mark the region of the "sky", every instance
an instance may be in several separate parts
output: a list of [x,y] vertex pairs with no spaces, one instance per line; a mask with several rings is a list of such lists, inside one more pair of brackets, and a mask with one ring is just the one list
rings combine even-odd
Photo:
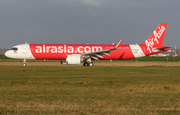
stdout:
[[144,42],[151,34],[160,23],[168,23],[163,46],[169,46],[174,48],[175,42],[180,50],[180,6],[180,0],[0,0],[0,48],[11,48],[11,47],[19,44],[23,44],[26,42],[30,44],[97,44],[110,44],[114,43],[117,44],[121,39],[125,39],[122,44],[140,44]]

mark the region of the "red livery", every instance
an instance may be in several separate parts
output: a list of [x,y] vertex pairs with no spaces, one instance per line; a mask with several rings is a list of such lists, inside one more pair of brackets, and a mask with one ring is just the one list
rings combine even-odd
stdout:
[[92,60],[101,60],[99,59],[108,60],[119,60],[132,59],[151,55],[163,52],[169,50],[170,47],[162,46],[163,44],[165,34],[167,26],[167,23],[161,23],[154,31],[147,40],[143,43],[139,45],[122,45],[123,39],[116,45],[106,44],[54,44],[27,44],[27,43],[19,45],[13,47],[5,53],[6,56],[11,58],[20,59],[24,59],[23,67],[25,64],[26,59],[33,59],[42,60],[46,59],[55,60],[61,60],[61,64],[80,64],[82,61],[84,66],[93,66]]

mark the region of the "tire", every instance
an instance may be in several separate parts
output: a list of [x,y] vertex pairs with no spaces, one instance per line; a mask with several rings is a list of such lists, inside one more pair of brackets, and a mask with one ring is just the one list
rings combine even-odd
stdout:
[[90,61],[89,66],[93,66],[95,65],[91,62]]
[[90,65],[86,62],[82,65],[84,66],[88,66]]
[[22,66],[26,66],[25,62],[24,64],[23,62]]

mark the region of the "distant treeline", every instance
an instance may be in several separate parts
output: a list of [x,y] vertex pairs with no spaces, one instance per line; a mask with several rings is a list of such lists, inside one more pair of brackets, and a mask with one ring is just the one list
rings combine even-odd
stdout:
[[164,56],[161,57],[157,56],[159,57],[153,56],[148,56],[146,57],[139,58],[135,59],[132,59],[132,61],[164,61],[168,62],[168,61],[172,62],[176,62],[180,61],[180,57],[178,56],[179,57],[167,56],[168,57]]
[[0,49],[0,54],[4,54],[8,49]]
[[[172,57],[172,56],[169,56],[169,57],[156,57],[156,56],[147,56],[147,57],[137,58],[137,59],[130,59],[130,60],[113,60],[113,61],[166,61],[166,62],[177,62],[180,61],[180,57],[178,56],[178,57]],[[15,59],[11,59],[5,56],[4,54],[0,54],[0,59],[1,61],[15,61]],[[37,61],[40,61],[40,60],[37,60]],[[44,60],[41,60],[41,61],[44,61]],[[52,60],[49,60],[49,61],[52,61]],[[56,60],[53,60],[53,61],[56,61]],[[59,61],[58,59],[57,61]],[[34,60],[35,61],[35,60]]]

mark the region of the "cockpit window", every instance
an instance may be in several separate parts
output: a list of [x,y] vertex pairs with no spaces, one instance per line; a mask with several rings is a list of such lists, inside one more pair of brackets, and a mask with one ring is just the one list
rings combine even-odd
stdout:
[[10,49],[12,50],[18,50],[18,48],[14,47],[12,48]]

